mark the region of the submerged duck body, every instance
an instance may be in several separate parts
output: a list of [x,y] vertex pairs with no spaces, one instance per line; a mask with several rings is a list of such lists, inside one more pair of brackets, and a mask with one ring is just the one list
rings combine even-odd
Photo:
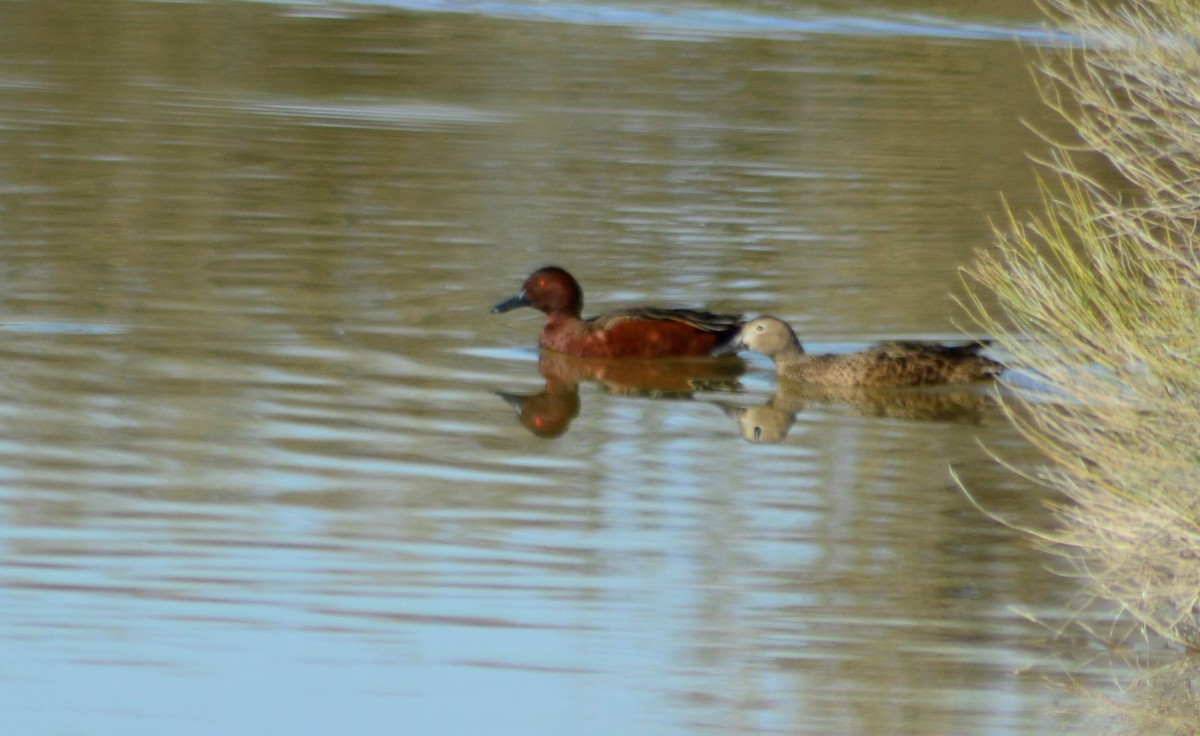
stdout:
[[698,310],[645,307],[618,310],[588,319],[582,319],[583,294],[578,282],[563,268],[549,266],[536,271],[528,277],[519,293],[491,308],[494,314],[521,307],[531,307],[545,313],[547,318],[539,339],[542,348],[579,357],[655,359],[708,357],[718,350],[725,349],[738,334],[743,322],[741,315],[721,314]]
[[1004,365],[979,354],[987,346],[980,342],[950,346],[938,344],[906,341],[885,343],[859,353],[814,355],[806,353],[791,327],[775,317],[760,317],[745,324],[730,345],[730,349],[744,349],[765,354],[774,361],[779,376],[795,381],[830,386],[913,386],[968,383],[993,379],[1003,372]]

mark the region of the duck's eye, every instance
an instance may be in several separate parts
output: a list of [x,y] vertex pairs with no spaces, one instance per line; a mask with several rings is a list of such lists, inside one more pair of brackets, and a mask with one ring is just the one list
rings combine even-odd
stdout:
[[537,285],[540,287],[546,287],[547,285],[547,280],[543,278],[538,280]]
[[765,329],[765,326],[760,324],[756,326],[756,332],[762,333]]

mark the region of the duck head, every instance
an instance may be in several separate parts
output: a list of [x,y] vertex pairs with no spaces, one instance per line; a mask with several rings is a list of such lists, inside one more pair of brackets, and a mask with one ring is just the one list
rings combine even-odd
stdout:
[[721,350],[721,355],[743,350],[765,354],[773,359],[782,355],[803,353],[803,348],[791,327],[785,322],[775,317],[763,316],[747,322],[733,339]]
[[564,269],[554,266],[548,266],[539,269],[531,274],[525,281],[520,291],[514,296],[497,304],[491,309],[491,313],[502,313],[521,307],[531,307],[547,314],[564,314],[570,316],[579,317],[582,311],[583,301],[582,290],[577,281]]

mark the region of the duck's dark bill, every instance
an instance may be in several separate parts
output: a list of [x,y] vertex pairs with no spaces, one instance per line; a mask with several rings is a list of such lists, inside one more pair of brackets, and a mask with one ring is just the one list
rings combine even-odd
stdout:
[[530,303],[523,292],[497,304],[491,309],[491,313],[501,313],[509,311],[516,308],[530,306]]

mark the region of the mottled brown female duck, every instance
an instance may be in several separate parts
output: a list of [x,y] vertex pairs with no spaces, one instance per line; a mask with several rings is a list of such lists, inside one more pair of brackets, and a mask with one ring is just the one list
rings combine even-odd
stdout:
[[775,362],[778,376],[796,381],[832,386],[910,386],[976,382],[994,378],[1004,370],[1004,365],[978,354],[986,345],[980,342],[953,346],[916,342],[888,342],[858,353],[813,355],[805,353],[796,335],[788,324],[774,317],[760,317],[745,324],[731,344],[732,349],[745,349],[767,355]]

